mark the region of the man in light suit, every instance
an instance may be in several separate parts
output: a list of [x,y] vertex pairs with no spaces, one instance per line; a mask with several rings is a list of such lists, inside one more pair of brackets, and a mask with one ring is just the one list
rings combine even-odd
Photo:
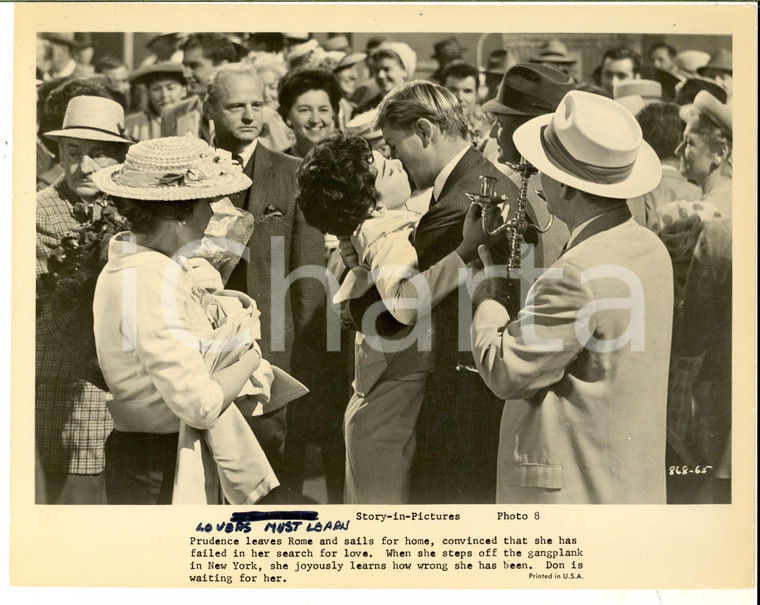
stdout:
[[[463,320],[464,330],[460,330],[460,293],[454,291],[432,310],[434,370],[430,375],[417,424],[418,446],[411,481],[410,501],[414,503],[493,503],[495,487],[496,453],[498,439],[498,424],[502,403],[490,393],[473,368],[473,358],[467,340],[468,316]],[[418,189],[433,188],[430,206],[419,222],[413,243],[418,257],[420,271],[424,271],[454,251],[462,241],[462,227],[470,202],[465,193],[480,191],[479,175],[498,178],[494,193],[516,200],[518,189],[469,143],[467,121],[456,98],[445,88],[428,82],[414,81],[399,86],[391,91],[378,108],[377,122],[394,157],[399,158]],[[501,259],[506,257],[506,241],[501,239],[503,245],[496,247]]]
[[[244,64],[232,63],[218,68],[211,76],[203,114],[215,124],[215,145],[230,152],[253,182],[249,189],[231,197],[233,203],[251,213],[255,221],[254,232],[248,244],[249,260],[241,260],[225,286],[248,293],[256,302],[261,315],[262,338],[259,344],[265,359],[303,380],[304,365],[314,361],[312,352],[325,350],[324,320],[326,295],[323,285],[315,279],[295,279],[282,300],[275,291],[274,284],[283,284],[287,276],[297,269],[310,266],[324,273],[323,236],[307,224],[295,204],[296,184],[295,174],[300,162],[294,158],[268,149],[258,141],[263,121],[263,85],[253,67]],[[290,470],[283,458],[286,427],[286,408],[281,408],[256,417],[244,412],[282,484],[287,487]],[[314,391],[313,384],[306,384]]]
[[481,249],[487,277],[477,288],[473,297],[476,310],[470,331],[478,371],[491,390],[506,401],[501,423],[498,472],[497,503],[665,503],[666,399],[672,323],[673,287],[671,261],[660,239],[632,219],[625,200],[655,189],[661,177],[660,163],[654,151],[643,141],[639,125],[624,107],[604,97],[574,90],[565,96],[555,113],[535,118],[516,130],[513,138],[520,153],[541,171],[541,180],[550,211],[568,225],[571,237],[563,254],[531,289],[525,306],[515,315],[505,308],[502,277],[488,277],[496,271],[487,250]]

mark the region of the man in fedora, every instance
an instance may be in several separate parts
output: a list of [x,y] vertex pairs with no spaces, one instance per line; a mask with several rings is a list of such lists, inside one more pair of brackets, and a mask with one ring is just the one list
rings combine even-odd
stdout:
[[662,174],[656,153],[644,141],[635,118],[617,102],[588,92],[570,91],[554,113],[535,117],[514,133],[515,146],[541,173],[541,183],[551,211],[570,228],[570,239],[560,258],[534,284],[519,314],[510,314],[505,307],[504,282],[487,249],[480,247],[486,278],[476,287],[471,335],[476,365],[487,386],[505,402],[500,434],[497,503],[631,503],[664,504],[667,387],[673,307],[673,281],[670,257],[658,237],[632,220],[625,199],[654,190]]
[[191,35],[180,45],[183,52],[183,63],[187,71],[188,99],[163,109],[161,120],[161,136],[182,136],[188,132],[210,143],[213,137],[212,128],[203,112],[203,99],[206,93],[208,79],[215,68],[223,64],[235,62],[237,55],[233,43],[222,34],[214,33],[200,33]]
[[64,310],[56,299],[60,294],[44,285],[48,275],[48,257],[61,243],[62,239],[89,219],[83,207],[96,199],[99,193],[92,180],[93,173],[105,167],[123,162],[130,141],[124,137],[124,114],[121,105],[104,97],[77,96],[69,102],[61,129],[46,132],[45,136],[58,142],[64,175],[37,195],[36,222],[37,239],[36,252],[37,295],[35,401],[35,439],[42,475],[36,479],[44,484],[44,503],[73,504],[105,504],[104,467],[104,445],[113,425],[105,404],[106,392],[94,384],[92,353],[83,334],[71,332],[78,316],[76,310]]
[[729,104],[732,97],[732,75],[733,71],[732,64],[732,55],[731,51],[721,48],[716,53],[711,56],[708,64],[703,67],[696,69],[699,76],[713,80],[726,90]]
[[41,38],[47,41],[51,50],[51,67],[50,72],[46,75],[48,79],[87,77],[91,74],[79,67],[75,59],[76,50],[80,47],[76,39],[74,33],[41,33]]
[[[496,97],[483,105],[482,110],[495,116],[496,120],[489,135],[498,143],[498,161],[503,164],[518,164],[521,157],[513,142],[512,136],[518,127],[537,116],[553,112],[566,93],[574,89],[575,83],[570,76],[551,67],[523,62],[512,67],[505,74]],[[569,234],[566,225],[561,221],[554,221],[547,232],[539,235],[535,246],[534,267],[547,267],[556,260]],[[546,202],[539,197],[537,191],[541,189],[538,176],[534,175],[529,182],[527,202],[530,213],[540,227],[545,226],[551,218]],[[521,184],[521,176],[510,168],[506,173],[518,188]]]
[[[211,75],[204,107],[205,116],[215,124],[214,145],[230,152],[253,183],[250,189],[229,197],[233,203],[252,214],[255,221],[255,229],[248,243],[247,260],[241,260],[226,284],[227,288],[245,292],[255,300],[262,315],[260,346],[265,359],[308,383],[313,393],[319,389],[303,377],[302,364],[325,355],[325,346],[313,343],[320,337],[324,343],[324,324],[319,323],[325,312],[325,288],[315,279],[296,279],[280,301],[274,293],[274,286],[304,267],[324,267],[323,239],[321,233],[307,224],[295,202],[296,190],[295,174],[300,162],[290,156],[269,149],[259,141],[264,119],[264,94],[263,83],[254,68],[247,64],[231,63],[220,67]],[[294,465],[284,459],[287,408],[283,407],[260,416],[244,413],[284,488],[300,491],[300,485],[293,486],[289,473]]]
[[557,70],[567,75],[572,77],[571,71],[578,61],[570,56],[566,46],[560,40],[552,39],[547,41],[540,47],[539,51],[531,62],[546,66]]
[[430,76],[430,80],[441,85],[445,85],[444,73],[449,66],[462,61],[464,53],[467,49],[462,46],[457,37],[452,37],[442,40],[434,44],[434,52],[431,58],[435,60],[438,64],[437,70]]

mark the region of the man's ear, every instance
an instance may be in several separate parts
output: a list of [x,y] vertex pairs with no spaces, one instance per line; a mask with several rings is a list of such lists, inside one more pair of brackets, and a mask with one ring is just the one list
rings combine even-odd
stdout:
[[207,119],[212,120],[213,120],[212,112],[209,101],[204,101],[202,107],[203,114]]
[[416,135],[420,137],[423,147],[427,147],[431,143],[433,135],[433,124],[425,118],[419,118],[414,125],[414,131]]

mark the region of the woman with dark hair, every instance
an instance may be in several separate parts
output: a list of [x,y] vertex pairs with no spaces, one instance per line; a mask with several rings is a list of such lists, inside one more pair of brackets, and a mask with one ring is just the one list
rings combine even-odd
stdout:
[[[118,234],[109,241],[108,262],[98,278],[93,307],[95,341],[100,367],[113,398],[107,403],[115,426],[106,443],[106,488],[109,504],[215,503],[220,486],[230,503],[254,502],[278,484],[267,461],[237,407],[230,405],[265,364],[254,339],[260,331],[255,303],[242,293],[225,298],[210,293],[224,289],[219,273],[206,261],[188,260],[198,248],[211,219],[229,195],[248,188],[252,182],[226,152],[217,151],[190,135],[155,139],[136,144],[130,150],[124,163],[98,172],[92,178],[99,190],[114,197],[118,209],[130,222],[132,231]],[[216,463],[217,474],[188,486],[181,479],[185,464],[193,451],[207,451],[201,446],[184,447],[186,440],[198,430],[205,431],[204,438]],[[273,381],[263,374],[259,383],[268,391]],[[189,477],[202,477],[208,462],[202,460],[198,473]],[[234,332],[236,339],[222,339],[220,333]],[[220,443],[216,429],[229,431]],[[224,448],[229,457],[218,456],[217,447]]]
[[[424,272],[419,273],[417,254],[411,242],[420,216],[403,208],[410,194],[408,177],[399,161],[386,159],[361,136],[336,133],[315,145],[304,160],[297,174],[299,189],[297,201],[308,223],[324,232],[334,233],[341,238],[341,254],[350,270],[332,301],[337,304],[363,297],[374,285],[390,316],[378,318],[380,326],[363,326],[356,336],[354,393],[345,411],[346,473],[344,503],[407,503],[412,462],[415,449],[415,426],[428,374],[433,368],[429,343],[429,310],[459,285],[465,258],[474,259],[478,245],[486,242],[480,227],[464,235],[464,240],[456,250]],[[394,333],[391,337],[383,327],[392,325]]]
[[315,144],[325,138],[336,129],[341,93],[337,80],[331,72],[312,68],[298,68],[288,73],[280,81],[278,91],[278,112],[288,126],[294,130],[295,142],[285,153],[302,159]]

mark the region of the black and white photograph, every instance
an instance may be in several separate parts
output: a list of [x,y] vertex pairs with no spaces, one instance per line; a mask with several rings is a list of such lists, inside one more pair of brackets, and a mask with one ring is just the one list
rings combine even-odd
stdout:
[[[21,189],[34,213],[34,274],[25,266],[29,366],[24,418],[12,426],[33,440],[19,445],[26,462],[13,470],[36,514],[151,515],[205,511],[183,534],[192,537],[232,510],[228,532],[256,531],[289,532],[305,519],[304,550],[283,551],[299,559],[281,579],[334,569],[329,585],[337,587],[349,568],[378,571],[372,549],[325,555],[327,529],[350,532],[364,520],[442,521],[453,511],[490,511],[488,519],[541,519],[559,505],[655,505],[653,515],[709,515],[747,501],[755,476],[742,466],[743,486],[732,480],[736,457],[737,404],[746,424],[751,401],[736,398],[737,366],[736,282],[754,298],[754,252],[746,227],[733,220],[735,204],[751,193],[746,172],[741,196],[733,196],[734,130],[756,132],[756,112],[733,110],[755,96],[755,71],[737,66],[745,41],[718,19],[714,26],[675,25],[621,20],[610,29],[574,18],[570,27],[518,26],[505,19],[475,31],[450,7],[448,17],[414,31],[386,16],[377,28],[359,18],[254,19],[255,7],[228,7],[217,24],[207,6],[196,6],[198,19],[89,22],[67,16],[58,28],[31,10],[16,34],[37,56],[16,58],[16,110],[21,98],[36,120],[16,121],[15,157],[20,135],[29,159],[34,126],[36,167],[25,166],[23,186],[14,178],[14,211]],[[534,569],[524,555],[581,577],[582,548],[517,551],[504,547],[503,569]],[[192,550],[189,569],[204,569],[204,581],[241,585],[259,576],[206,574],[206,550]],[[409,551],[435,566],[439,537]],[[733,267],[735,228],[751,258]],[[578,507],[588,517],[619,513],[621,507]],[[487,548],[463,563],[489,569]],[[404,550],[381,550],[390,567]],[[752,78],[734,87],[734,69]],[[527,579],[552,579],[552,573],[524,573]],[[236,571],[244,554],[230,547]]]

